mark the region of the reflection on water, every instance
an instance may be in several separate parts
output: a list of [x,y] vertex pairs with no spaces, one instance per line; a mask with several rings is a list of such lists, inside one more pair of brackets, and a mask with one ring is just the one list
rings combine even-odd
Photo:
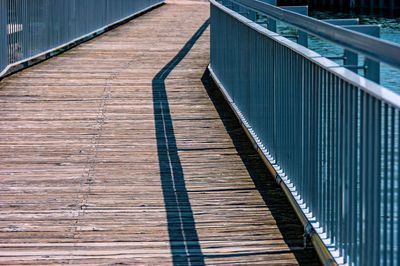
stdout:
[[[357,16],[350,14],[331,12],[311,11],[310,16],[320,19],[345,18],[357,18],[358,16],[361,25],[381,25],[381,38],[385,40],[400,44],[400,18],[394,18],[374,17],[366,15],[359,15]],[[309,48],[326,57],[337,57],[343,55],[343,49],[337,46],[313,36],[309,36]],[[400,94],[400,70],[396,69],[385,64],[381,64],[381,85]],[[278,23],[278,32],[282,35],[288,36],[295,35],[296,31],[292,28],[282,23]],[[260,23],[266,25],[266,18],[262,16],[258,18]],[[363,64],[364,59],[361,55],[359,58],[359,65]],[[343,60],[332,60],[341,65],[343,64]],[[359,70],[359,74],[362,75],[363,70]]]

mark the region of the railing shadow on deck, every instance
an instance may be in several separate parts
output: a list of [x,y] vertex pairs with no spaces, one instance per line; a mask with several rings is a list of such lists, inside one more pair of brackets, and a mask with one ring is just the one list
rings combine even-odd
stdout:
[[[211,258],[230,257],[273,254],[283,254],[287,251],[251,253],[241,253],[217,255],[204,255],[202,252],[189,199],[175,137],[165,84],[166,79],[172,71],[188,53],[209,25],[208,19],[191,38],[180,51],[152,80],[154,117],[156,129],[157,146],[161,179],[167,218],[170,246],[174,265],[205,265],[204,258]],[[313,249],[301,249],[303,228],[300,223],[290,223],[286,221],[297,221],[294,212],[290,213],[290,205],[284,197],[284,195],[280,195],[272,177],[268,176],[268,170],[257,153],[252,148],[251,144],[229,106],[211,79],[207,69],[202,78],[203,84],[236,148],[252,179],[276,221],[285,241],[295,255],[299,263],[309,262],[310,257],[318,258]],[[277,209],[277,202],[282,208]]]
[[251,143],[235,115],[211,77],[208,68],[202,78],[202,82],[228,133],[233,141],[234,145],[249,173],[256,187],[275,220],[285,242],[294,254],[300,265],[309,265],[311,258],[315,258],[315,264],[319,264],[318,256],[313,248],[304,249],[302,236],[303,232],[303,228],[291,206],[284,194],[276,183],[274,178],[270,174],[266,166],[259,155],[253,147]]
[[163,194],[167,218],[170,246],[174,265],[204,265],[204,257],[199,242],[198,236],[185,182],[181,162],[179,156],[173,127],[165,84],[165,80],[172,71],[182,60],[188,53],[210,24],[208,19],[190,39],[179,52],[154,78],[152,82],[154,115],[156,130],[157,146],[159,163]]

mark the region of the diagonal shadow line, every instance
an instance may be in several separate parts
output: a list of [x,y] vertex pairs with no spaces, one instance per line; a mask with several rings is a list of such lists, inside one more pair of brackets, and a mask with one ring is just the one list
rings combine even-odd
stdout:
[[204,256],[200,246],[197,232],[195,226],[195,222],[186,187],[181,163],[178,152],[172,121],[165,84],[165,80],[172,71],[182,60],[188,53],[210,24],[208,19],[198,30],[171,61],[161,69],[152,81],[153,101],[154,116],[156,129],[157,147],[161,179],[162,187],[167,218],[170,246],[174,265],[190,265],[188,264],[204,265]]

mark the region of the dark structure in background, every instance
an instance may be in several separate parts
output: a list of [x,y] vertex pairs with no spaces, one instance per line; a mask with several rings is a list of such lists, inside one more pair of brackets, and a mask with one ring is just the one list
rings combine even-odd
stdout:
[[353,11],[359,13],[369,13],[387,15],[394,17],[398,17],[400,14],[400,0],[278,0],[278,5],[309,5],[310,9],[323,10],[336,11],[349,12]]

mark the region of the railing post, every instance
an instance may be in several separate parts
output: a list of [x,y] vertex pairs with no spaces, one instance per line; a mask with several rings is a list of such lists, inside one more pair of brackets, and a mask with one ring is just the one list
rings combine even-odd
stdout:
[[[308,6],[287,6],[285,7],[280,7],[283,9],[297,13],[303,15],[308,16]],[[308,34],[305,32],[300,30],[299,29],[297,33],[298,37],[297,42],[301,45],[305,47],[308,47]]]
[[253,20],[251,21],[256,21],[257,19],[257,13],[255,11],[249,10],[248,13],[248,19]]
[[267,24],[268,22],[267,29],[274,32],[278,31],[277,30],[277,25],[276,20],[272,19],[273,18],[268,18],[268,21]]
[[0,73],[5,69],[8,64],[8,42],[7,33],[8,35],[7,22],[8,11],[7,4],[8,0],[0,0]]
[[[380,38],[380,26],[374,25],[358,25],[358,19],[332,19],[323,21],[325,22],[342,27],[378,38]],[[380,63],[376,61],[366,58],[365,61],[365,68],[364,73],[365,77],[379,84],[380,82]],[[344,51],[344,65],[353,71],[352,67],[358,67],[358,54],[357,54],[346,49]],[[355,72],[357,73],[357,69]]]
[[[351,26],[358,25],[359,23],[359,19],[328,19],[322,21],[338,26]],[[346,49],[344,49],[344,58],[343,62],[345,66],[357,66],[358,64],[358,54],[350,51]],[[354,71],[351,67],[350,70]]]
[[[379,84],[380,82],[380,62],[366,58],[365,61],[365,68],[364,73],[365,77]],[[352,26],[344,26],[344,29],[345,28],[359,32],[365,34],[378,38],[380,38],[380,26],[374,25],[356,25]],[[353,55],[349,54],[351,55],[349,56],[355,56]]]
[[[273,18],[268,18],[268,23],[267,21],[268,25],[267,26],[268,30],[275,32],[277,31],[277,27],[276,20],[272,19]],[[261,0],[259,1],[263,2],[276,6],[277,4],[277,0]]]

